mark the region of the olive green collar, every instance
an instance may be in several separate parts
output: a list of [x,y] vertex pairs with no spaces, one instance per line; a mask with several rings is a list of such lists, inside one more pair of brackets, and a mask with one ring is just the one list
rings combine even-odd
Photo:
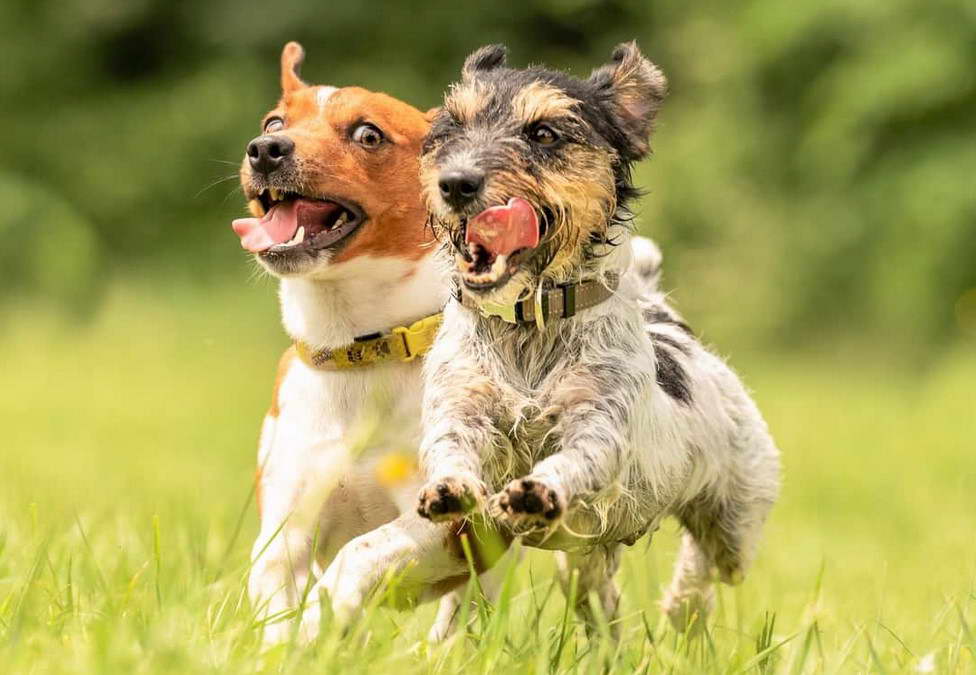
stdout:
[[299,357],[306,365],[319,370],[349,369],[370,366],[385,362],[409,362],[422,355],[430,349],[442,321],[442,315],[438,313],[419,320],[408,326],[399,326],[392,328],[387,334],[374,334],[357,337],[352,343],[335,348],[315,349],[300,340],[294,343]]
[[564,283],[547,288],[541,283],[531,297],[509,304],[490,302],[481,302],[457,289],[455,295],[457,301],[467,308],[479,312],[486,317],[497,317],[508,323],[519,325],[535,324],[540,331],[552,320],[572,317],[579,311],[593,307],[605,301],[614,295],[619,285],[619,274],[615,272],[608,272],[603,275],[577,282]]

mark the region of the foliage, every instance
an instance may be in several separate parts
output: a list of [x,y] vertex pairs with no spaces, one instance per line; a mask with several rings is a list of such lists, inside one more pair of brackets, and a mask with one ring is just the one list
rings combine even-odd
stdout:
[[663,0],[530,0],[519,3],[302,2],[287,0],[244,7],[235,2],[65,0],[56,4],[9,0],[0,6],[0,27],[5,66],[0,72],[0,125],[6,157],[0,178],[3,199],[0,280],[19,295],[37,293],[83,309],[100,293],[107,273],[149,267],[170,275],[191,275],[201,285],[234,276],[241,256],[226,224],[242,207],[234,176],[243,146],[277,95],[277,57],[284,41],[298,38],[307,46],[309,80],[383,89],[423,107],[435,105],[466,53],[485,42],[506,42],[514,63],[545,62],[583,74],[607,59],[613,43],[634,37],[670,77],[673,91],[661,119],[654,160],[638,170],[639,183],[651,191],[642,206],[642,229],[664,243],[669,284],[692,319],[723,345],[814,346],[825,340],[861,340],[931,352],[929,345],[975,331],[972,320],[958,324],[954,309],[965,291],[976,286],[976,202],[974,198],[976,89],[973,4],[964,0],[820,0],[674,3]]
[[274,361],[265,357],[281,345],[270,286],[254,289],[244,306],[229,287],[199,302],[192,287],[174,287],[166,299],[151,302],[155,288],[113,288],[102,317],[83,334],[55,336],[59,316],[18,309],[0,348],[9,359],[0,373],[0,418],[6,451],[0,453],[0,662],[3,673],[249,673],[672,672],[676,673],[971,672],[976,666],[976,543],[973,532],[972,385],[976,364],[971,354],[950,356],[925,377],[908,378],[861,362],[856,380],[844,361],[740,363],[784,452],[786,475],[783,497],[773,512],[757,563],[742,587],[723,588],[706,636],[691,642],[673,633],[656,610],[677,546],[673,523],[626,551],[623,564],[622,635],[619,645],[600,635],[589,642],[554,585],[551,554],[531,551],[515,568],[497,604],[474,611],[468,637],[440,647],[424,643],[435,609],[429,604],[409,613],[376,608],[345,637],[329,623],[322,641],[310,650],[283,648],[261,656],[245,586],[248,547],[257,531],[250,491],[257,431],[273,377]]

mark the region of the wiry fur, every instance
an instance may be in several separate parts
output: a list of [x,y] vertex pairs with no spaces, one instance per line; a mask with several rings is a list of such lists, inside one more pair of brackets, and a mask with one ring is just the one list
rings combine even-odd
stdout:
[[[663,296],[649,287],[654,251],[639,248],[638,265],[631,266],[629,201],[637,194],[630,181],[630,163],[647,155],[652,122],[666,90],[663,75],[631,44],[618,46],[612,61],[583,81],[540,68],[515,70],[504,67],[504,50],[487,47],[468,58],[462,81],[453,88],[427,140],[421,168],[436,231],[460,262],[467,254],[462,233],[467,219],[484,209],[518,196],[532,204],[547,227],[542,246],[514,275],[486,293],[464,289],[478,302],[511,302],[534,291],[536,286],[622,273],[619,289],[610,299],[571,318],[550,322],[544,330],[509,324],[454,303],[448,305],[441,334],[425,363],[424,435],[420,460],[429,482],[421,493],[421,515],[443,519],[461,515],[430,504],[448,485],[458,504],[485,505],[501,524],[533,545],[571,552],[570,564],[580,570],[581,593],[596,590],[609,616],[615,611],[617,594],[611,578],[617,547],[655,529],[665,515],[676,515],[688,532],[665,608],[681,628],[690,610],[706,611],[714,569],[726,583],[740,580],[754,553],[761,526],[778,493],[779,457],[762,417],[735,374],[697,341]],[[465,208],[445,204],[436,189],[439,173],[460,168],[485,172],[484,190]],[[541,119],[561,134],[558,147],[535,148],[525,131]]]

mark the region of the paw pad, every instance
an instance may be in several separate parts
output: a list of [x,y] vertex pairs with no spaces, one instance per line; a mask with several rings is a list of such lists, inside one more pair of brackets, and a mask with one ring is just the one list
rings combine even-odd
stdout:
[[504,516],[511,520],[527,521],[546,526],[559,518],[563,514],[558,494],[553,490],[540,481],[531,479],[521,479],[511,482],[499,497],[498,504]]
[[473,490],[460,480],[447,478],[430,484],[421,490],[418,501],[417,511],[420,516],[434,521],[447,519],[463,515],[474,509],[477,504],[477,499]]

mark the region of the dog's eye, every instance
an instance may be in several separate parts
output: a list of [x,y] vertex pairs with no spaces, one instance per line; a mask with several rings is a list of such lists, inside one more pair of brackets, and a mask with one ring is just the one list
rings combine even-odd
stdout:
[[529,136],[532,141],[540,145],[552,145],[559,139],[558,135],[550,126],[543,124],[538,124],[529,129]]
[[283,119],[276,117],[272,117],[265,122],[264,129],[264,133],[267,134],[274,133],[283,129],[284,127],[284,123]]
[[367,148],[374,148],[378,146],[384,141],[384,137],[381,131],[373,125],[368,123],[363,123],[355,128],[352,134],[352,140]]

